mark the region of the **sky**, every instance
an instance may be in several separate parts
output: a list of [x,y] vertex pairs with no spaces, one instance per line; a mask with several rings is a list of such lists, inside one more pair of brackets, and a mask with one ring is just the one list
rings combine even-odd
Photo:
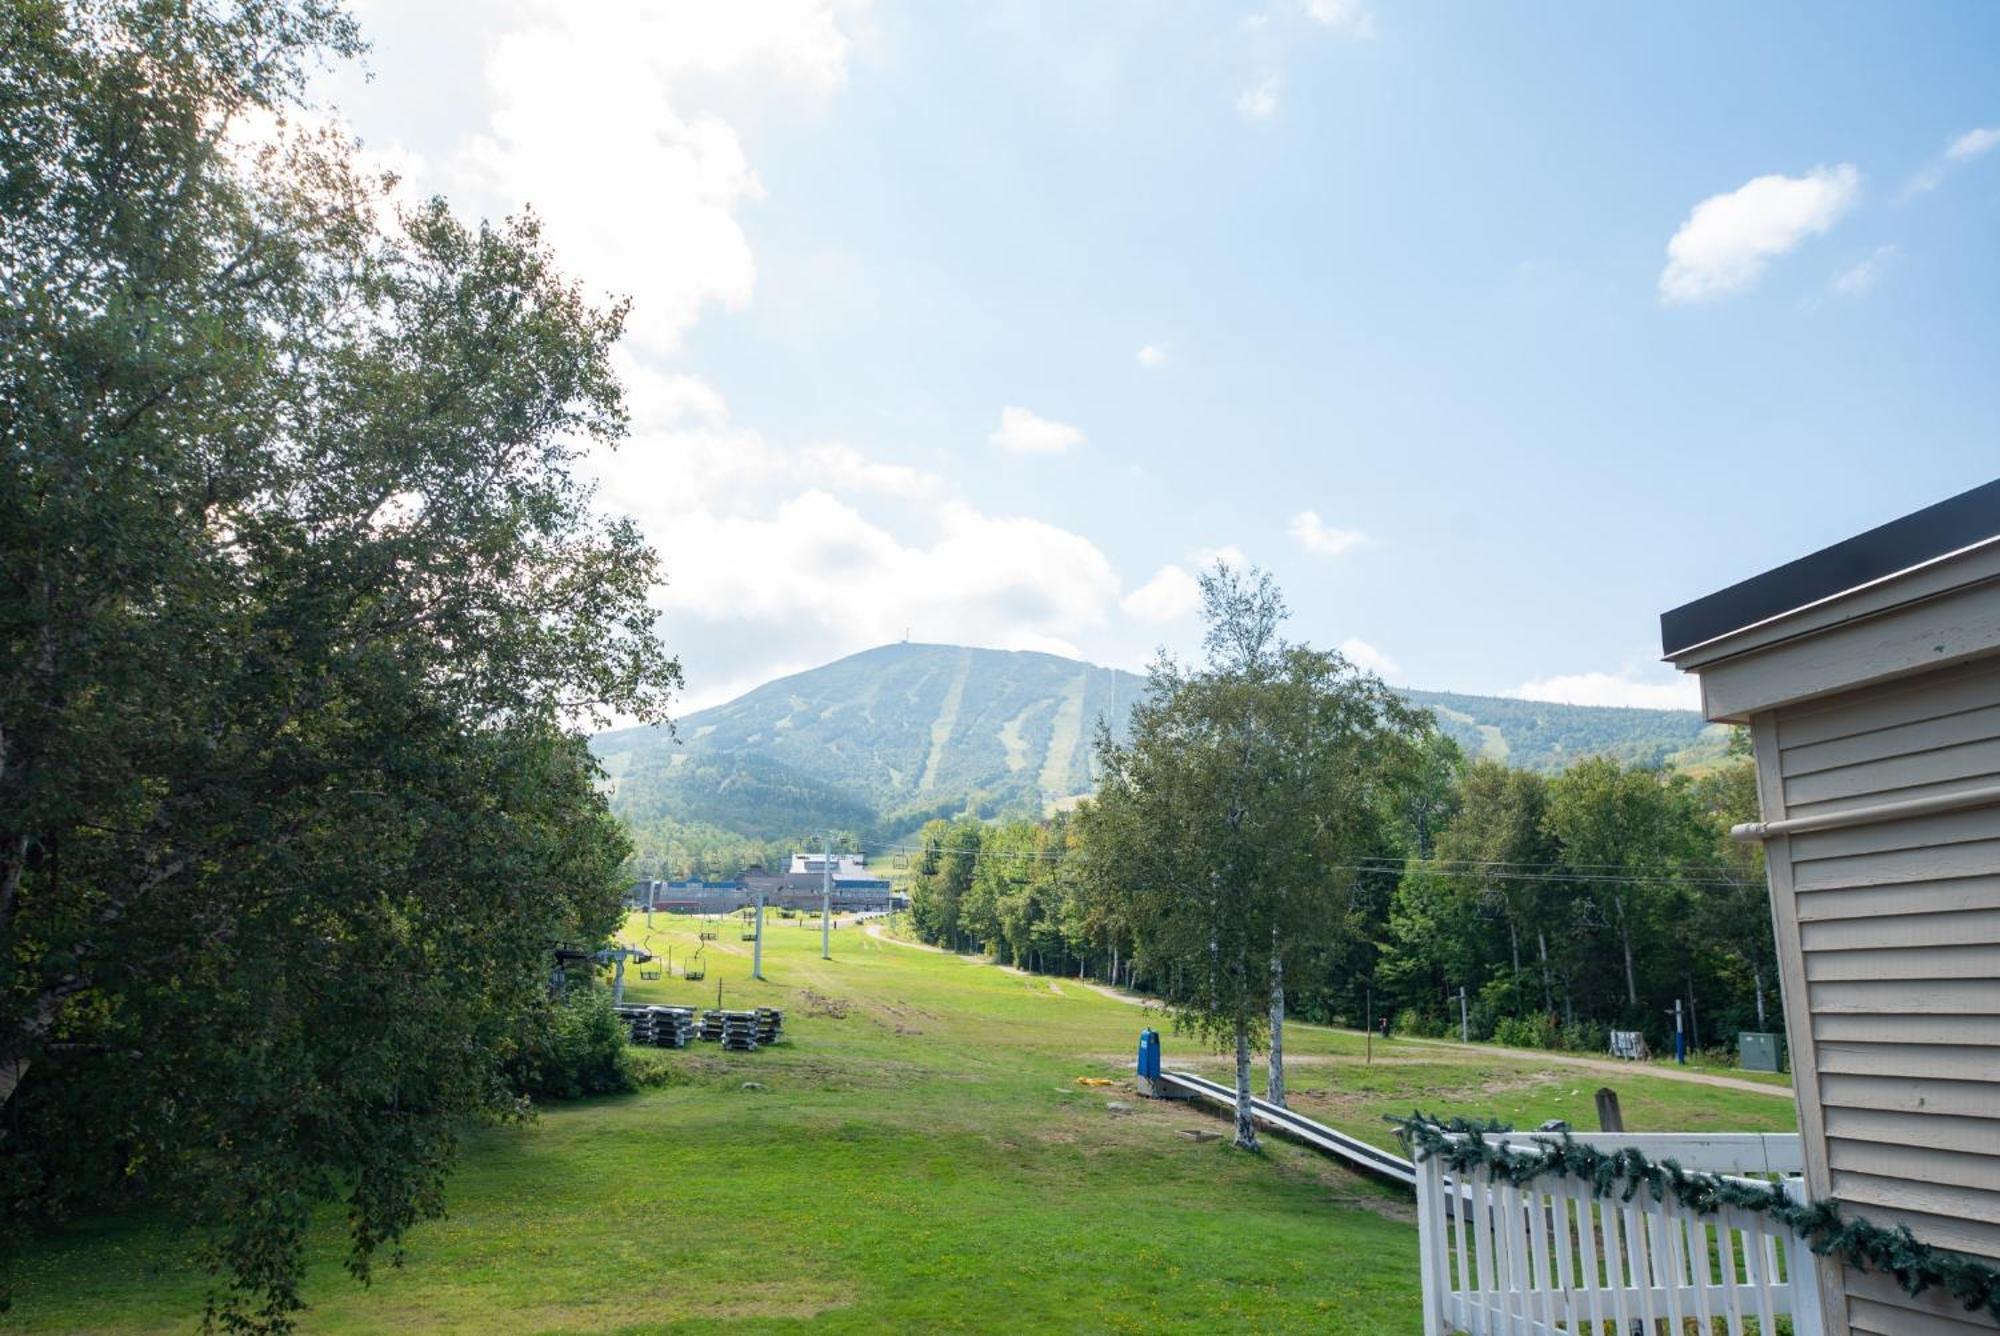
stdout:
[[1659,663],[1659,612],[2000,475],[2000,12],[1984,3],[1621,6],[1336,0],[917,3],[913,0],[361,0],[367,68],[329,74],[322,94],[411,195],[444,194],[468,219],[534,208],[564,265],[595,293],[633,302],[620,358],[634,430],[618,451],[589,459],[605,509],[634,517],[662,558],[662,638],[684,666],[687,710],[869,646],[902,639],[1044,650],[1130,668],[1199,646],[1196,573],[1218,558],[1273,571],[1292,609],[1289,636],[1342,650],[1397,685],[1606,704],[1695,706],[1695,687]]

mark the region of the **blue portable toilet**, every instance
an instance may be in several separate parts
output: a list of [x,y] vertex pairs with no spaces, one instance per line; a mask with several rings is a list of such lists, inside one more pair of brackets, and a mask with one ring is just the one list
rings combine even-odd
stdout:
[[1139,1076],[1148,1080],[1157,1080],[1160,1075],[1160,1042],[1158,1032],[1151,1028],[1145,1028],[1140,1034],[1137,1062],[1137,1071]]

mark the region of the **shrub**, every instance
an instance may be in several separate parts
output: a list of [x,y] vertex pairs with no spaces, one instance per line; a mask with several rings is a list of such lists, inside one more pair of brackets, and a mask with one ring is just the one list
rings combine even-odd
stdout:
[[1493,1032],[1493,1042],[1510,1047],[1553,1049],[1563,1047],[1562,1027],[1554,1017],[1544,1014],[1535,1014],[1523,1017],[1503,1017],[1496,1021]]
[[1418,1037],[1456,1037],[1456,1026],[1436,1016],[1428,1015],[1414,1008],[1406,1008],[1396,1014],[1393,1023],[1393,1033]]
[[1608,1050],[1608,1028],[1599,1022],[1583,1020],[1576,1020],[1562,1026],[1560,1032],[1561,1046],[1566,1050],[1578,1052],[1603,1053]]
[[554,1002],[541,1034],[521,1051],[509,1068],[516,1091],[536,1099],[571,1099],[590,1095],[627,1092],[637,1088],[624,1030],[605,989],[579,986]]
[[631,1047],[626,1050],[627,1065],[634,1086],[642,1090],[687,1084],[688,1080],[687,1070],[670,1052],[648,1047]]

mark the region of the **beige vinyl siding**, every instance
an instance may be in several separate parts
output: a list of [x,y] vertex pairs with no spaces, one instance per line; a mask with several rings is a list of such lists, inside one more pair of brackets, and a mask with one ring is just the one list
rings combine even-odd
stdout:
[[[1798,936],[1781,948],[1796,953],[1815,1071],[1802,1075],[1801,1098],[1814,1100],[1824,1130],[1827,1182],[1848,1211],[1886,1226],[1902,1224],[1933,1245],[2000,1260],[2000,807],[1980,807],[1796,833],[1770,849],[1787,860]],[[1783,810],[1765,812],[1766,820],[1846,813],[1906,799],[1967,792],[2000,784],[2000,662],[1989,660],[1780,709],[1766,737],[1775,738],[1775,785]],[[1891,1281],[1848,1271],[1845,1283],[1851,1329],[1858,1333],[1992,1333],[1994,1325],[1949,1303],[1910,1300]]]
[[1848,1272],[1848,1311],[1851,1332],[1858,1336],[1991,1336],[1994,1326],[1981,1317],[1967,1313],[1959,1302],[1934,1289],[1917,1298],[1905,1294],[1891,1276]]

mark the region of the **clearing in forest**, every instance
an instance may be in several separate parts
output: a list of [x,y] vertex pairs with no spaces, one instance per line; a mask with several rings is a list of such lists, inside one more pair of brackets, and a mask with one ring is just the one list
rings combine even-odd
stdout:
[[[749,949],[729,922],[709,946],[708,978],[630,983],[630,999],[715,1005],[785,1007],[786,1042],[756,1054],[725,1054],[712,1045],[641,1055],[658,1084],[635,1094],[547,1108],[530,1124],[476,1130],[449,1188],[450,1216],[412,1233],[406,1263],[362,1289],[340,1271],[340,1221],[329,1213],[317,1228],[303,1329],[316,1332],[661,1331],[717,1327],[763,1332],[808,1318],[825,1330],[1294,1330],[1405,1333],[1419,1325],[1416,1237],[1408,1199],[1273,1138],[1259,1158],[1181,1132],[1226,1130],[1222,1119],[1196,1108],[1137,1099],[1129,1079],[1142,1011],[1111,997],[876,939],[848,923],[833,934],[833,961],[821,961],[815,920],[768,920],[763,985],[748,979]],[[1288,1034],[1295,1107],[1385,1146],[1394,1144],[1382,1114],[1424,1110],[1500,1117],[1525,1127],[1560,1116],[1587,1128],[1598,1074],[1548,1061],[1411,1041],[1376,1041],[1371,1064],[1361,1035],[1303,1026]],[[136,1217],[80,1223],[27,1253],[9,1325],[24,1331],[185,1332],[198,1324],[203,1280],[186,1265],[185,1242]],[[1633,1130],[1790,1128],[1791,1103],[1762,1094],[1679,1083],[1634,1071],[1615,1081]],[[626,936],[681,959],[696,946],[694,920],[657,914],[652,931],[635,915]],[[1220,1075],[1226,1066],[1168,1032],[1167,1057]]]

